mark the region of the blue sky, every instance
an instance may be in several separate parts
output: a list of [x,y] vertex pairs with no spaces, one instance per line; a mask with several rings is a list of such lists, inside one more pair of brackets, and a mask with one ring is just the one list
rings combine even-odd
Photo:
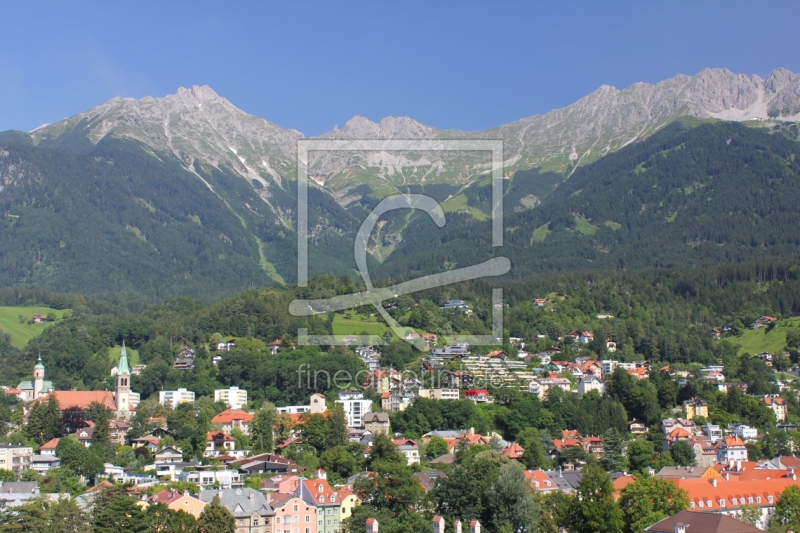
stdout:
[[466,2],[128,2],[2,2],[0,8],[0,128],[25,130],[69,116],[116,96],[164,96],[182,86],[207,84],[243,110],[310,135],[322,134],[358,114],[377,121],[388,115],[407,115],[434,127],[480,130],[570,104],[605,83],[621,88],[638,81],[655,82],[680,73],[693,74],[706,67],[725,67],[734,71],[765,76],[779,65],[800,72],[800,3],[796,2]]

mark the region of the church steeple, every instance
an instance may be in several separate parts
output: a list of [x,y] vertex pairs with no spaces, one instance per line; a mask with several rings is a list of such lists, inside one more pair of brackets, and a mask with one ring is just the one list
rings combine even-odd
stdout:
[[125,374],[130,375],[130,371],[128,361],[126,348],[124,339],[122,347],[119,361],[117,369],[117,374]]
[[39,355],[37,363],[34,368],[33,377],[33,400],[39,398],[44,392],[44,380],[45,368],[42,362],[41,355]]
[[124,340],[123,342],[119,362],[117,368],[115,401],[116,405],[118,418],[128,419],[130,415],[130,371],[127,356],[127,352]]

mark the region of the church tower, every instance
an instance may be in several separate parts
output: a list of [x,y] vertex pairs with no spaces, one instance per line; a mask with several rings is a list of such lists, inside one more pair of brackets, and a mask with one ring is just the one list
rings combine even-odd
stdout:
[[45,368],[39,355],[38,361],[34,368],[33,377],[33,396],[32,400],[35,400],[45,393],[44,388],[44,380]]
[[130,418],[130,372],[125,344],[124,340],[123,342],[119,362],[117,367],[115,400],[117,412],[117,417],[126,420]]

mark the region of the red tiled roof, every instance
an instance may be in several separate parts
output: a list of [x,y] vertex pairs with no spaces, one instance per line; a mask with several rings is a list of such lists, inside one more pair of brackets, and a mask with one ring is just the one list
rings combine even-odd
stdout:
[[239,420],[245,423],[251,422],[254,416],[253,414],[240,409],[228,409],[211,418],[211,423],[230,424],[235,420]]
[[43,450],[55,450],[57,447],[60,440],[59,438],[54,438],[44,444],[40,447],[40,451]]
[[223,439],[221,440],[226,441],[236,441],[235,438],[223,432],[219,431],[213,432],[207,432],[207,440]]
[[84,410],[89,408],[90,404],[97,402],[112,410],[116,409],[113,393],[109,391],[54,391],[49,394],[38,399],[37,402],[46,402],[52,393],[58,401],[61,410],[77,408]]

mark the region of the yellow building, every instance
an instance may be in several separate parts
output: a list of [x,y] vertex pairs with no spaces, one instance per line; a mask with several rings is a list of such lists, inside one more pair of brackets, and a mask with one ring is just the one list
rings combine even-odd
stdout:
[[192,496],[187,492],[181,493],[174,490],[162,490],[148,498],[147,504],[162,504],[174,511],[183,511],[197,519],[200,514],[207,504],[199,499]]
[[697,417],[702,417],[707,419],[709,415],[707,401],[697,398],[693,398],[690,400],[685,400],[683,403],[686,419],[691,420]]
[[352,485],[344,485],[337,493],[337,499],[340,503],[340,516],[339,523],[341,524],[345,519],[350,517],[355,507],[361,503],[360,499],[352,492]]

